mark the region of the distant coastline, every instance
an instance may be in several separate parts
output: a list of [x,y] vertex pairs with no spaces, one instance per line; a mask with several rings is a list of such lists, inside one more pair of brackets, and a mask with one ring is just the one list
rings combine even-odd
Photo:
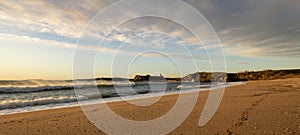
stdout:
[[212,82],[212,78],[215,81],[225,81],[226,78],[226,82],[246,81],[257,80],[273,80],[277,79],[296,78],[300,78],[300,69],[279,70],[273,70],[267,69],[269,70],[255,71],[247,71],[235,73],[231,73],[211,72],[197,72],[183,77],[183,80],[189,81],[194,80],[194,81],[207,82]]
[[[184,81],[205,82],[220,81],[232,82],[241,81],[262,80],[287,79],[285,78],[300,78],[300,69],[273,70],[269,69],[268,70],[256,71],[247,71],[235,73],[214,72],[198,72],[187,75],[181,78],[172,78],[168,77],[164,78],[167,82],[173,82]],[[149,81],[149,78],[152,77],[156,78],[160,76],[140,75],[136,75],[135,78],[128,80],[131,81]],[[123,78],[94,78],[97,80],[104,80],[108,81],[117,80],[127,80],[129,79]]]
[[[262,80],[272,80],[279,79],[296,78],[300,78],[300,69],[284,69],[278,70],[266,69],[268,70],[254,71],[247,71],[232,73],[226,72],[228,73],[220,72],[198,72],[192,73],[180,78],[181,77],[164,77],[164,79],[168,82],[193,81],[196,82],[198,81],[203,82],[212,82],[212,78],[215,81],[221,81],[232,82],[241,81]],[[114,77],[101,77],[86,79],[83,78],[62,80],[58,80],[36,79],[14,80],[0,80],[0,84],[3,83],[11,82],[24,81],[30,81],[28,82],[35,81],[46,81],[50,82],[54,81],[66,81],[70,82],[75,81],[94,81],[92,80],[101,81],[99,80],[106,81],[130,81],[134,82],[143,81],[149,81],[150,76],[151,77],[160,77],[158,76],[153,76],[146,74],[147,75],[136,74],[134,78]],[[148,79],[140,79],[142,80],[135,78],[138,76],[149,76]]]

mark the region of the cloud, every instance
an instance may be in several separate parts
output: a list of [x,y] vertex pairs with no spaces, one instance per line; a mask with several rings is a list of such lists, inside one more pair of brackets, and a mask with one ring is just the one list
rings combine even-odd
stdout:
[[[168,48],[167,44],[172,47],[183,45],[191,49],[203,49],[201,43],[201,39],[199,40],[188,30],[183,26],[175,22],[166,19],[154,17],[148,17],[137,18],[124,23],[120,25],[113,31],[109,35],[105,40],[110,42],[117,41],[127,44],[135,45],[140,47],[142,46],[146,46],[150,48],[159,50],[163,49]],[[204,45],[208,48],[212,48],[219,47],[217,43],[213,44],[215,45],[209,44]]]
[[[87,1],[78,0],[70,2],[40,0],[42,1],[10,1],[0,1],[0,27],[3,27],[1,33],[12,34],[19,36],[26,36],[49,40],[54,40],[49,37],[41,35],[49,34],[55,37],[72,39],[74,41],[81,36],[82,31],[87,22],[97,13],[106,6],[114,2],[109,0],[105,1]],[[100,18],[100,20],[96,20],[90,24],[92,26],[86,28],[85,35],[80,39],[87,41],[87,44],[97,45],[100,40],[104,39],[113,42],[124,42],[139,46],[146,45],[150,46],[153,48],[164,48],[164,42],[171,42],[177,44],[169,38],[160,34],[157,34],[158,32],[168,34],[181,40],[180,44],[192,45],[193,44],[198,44],[191,34],[179,25],[171,21],[164,19],[159,19],[151,17],[147,17],[130,21],[124,24],[116,29],[116,34],[107,38],[106,35],[109,31],[105,28],[110,26],[111,23],[131,16],[137,14],[142,14],[135,11],[128,11],[124,9],[118,9],[125,12],[113,11],[119,14],[118,18],[111,18],[107,15],[106,19]],[[96,23],[100,22],[100,24]]]
[[[74,37],[78,37],[79,30],[75,27],[85,22],[84,19],[84,15],[82,15],[78,12],[70,12],[64,11],[51,4],[44,1],[36,1],[32,2],[24,1],[1,1],[1,6],[3,10],[1,10],[1,22],[6,25],[21,29],[27,30],[44,33],[45,32],[50,33],[54,33],[60,35],[64,35]],[[64,17],[64,15],[69,16],[69,18]],[[60,13],[64,12],[64,14]]]
[[73,49],[78,49],[90,51],[100,51],[106,53],[116,53],[116,50],[110,48],[102,47],[100,48],[96,46],[92,45],[81,46],[77,46],[77,44],[74,44],[65,42],[61,42],[50,40],[42,39],[33,37],[25,36],[18,36],[10,34],[4,34],[0,33],[0,38],[1,38],[8,40],[10,39],[14,40],[18,40],[20,42],[28,41],[32,43],[38,43],[39,46],[50,47],[62,48]]
[[33,31],[33,32],[48,33],[74,38],[80,37],[82,30],[87,22],[100,10],[113,2],[105,0],[101,1],[89,1],[77,0],[65,2],[55,1],[39,0],[37,1],[33,0],[25,1],[12,0],[8,1],[0,1],[0,24],[14,27],[14,29],[19,29]]
[[[262,1],[258,0],[231,0],[227,1],[217,0],[207,0],[203,1],[193,0],[183,0],[203,13],[216,31],[220,38],[227,55],[232,55],[249,57],[258,56],[277,56],[296,57],[300,56],[299,44],[300,36],[300,16],[299,12],[300,2],[297,0],[266,0]],[[82,0],[68,1],[52,1],[48,0],[30,1],[24,1],[10,0],[10,1],[0,1],[0,32],[7,34],[27,36],[36,40],[39,39],[39,42],[51,42],[52,47],[67,47],[74,48],[74,42],[66,41],[56,41],[56,43],[49,37],[41,35],[47,34],[75,40],[80,37],[84,27],[94,15],[112,3],[116,2],[116,0],[86,1]],[[143,14],[143,10],[127,10],[126,8],[113,11],[118,15],[115,19],[108,14],[93,23],[86,30],[85,36],[81,38],[88,44],[83,49],[95,50],[99,40],[106,39],[110,45],[105,46],[108,50],[112,51],[118,48],[117,44],[126,43],[132,46],[154,48],[161,49],[174,47],[183,44],[192,49],[200,50],[204,49],[196,38],[188,30],[176,23],[166,19],[146,17],[129,21],[116,28],[110,36],[106,37],[109,32],[110,25],[133,15]],[[177,11],[171,9],[159,9],[163,11],[168,10],[172,11],[172,15],[181,16],[193,23],[194,18],[187,13],[181,11]],[[209,42],[204,45],[206,49],[212,49],[220,47],[217,42]],[[200,40],[210,38],[204,31]],[[123,51],[133,52],[138,51],[133,47]],[[205,30],[202,24],[195,24],[201,29]],[[148,8],[157,8],[150,6]]]
[[[85,46],[69,43],[65,42],[61,42],[50,40],[42,39],[33,37],[25,36],[18,36],[10,34],[4,34],[0,33],[0,37],[1,39],[12,40],[18,41],[22,43],[26,42],[35,43],[40,46],[47,47],[63,48],[67,49],[71,49],[75,51],[75,49],[97,52],[106,54],[115,55],[126,55],[135,56],[139,54],[140,53],[139,51],[122,49],[117,49],[119,48],[114,49],[109,47],[104,46],[98,47],[100,46],[90,45],[85,45]],[[200,56],[193,55],[193,56],[182,54],[177,53],[173,53],[163,52],[166,54],[170,57],[175,58],[187,59],[198,58],[203,58]],[[166,57],[157,53],[146,53],[146,54],[142,56],[147,57]],[[154,51],[156,50],[151,50]]]
[[225,48],[227,55],[247,56],[285,56],[287,57],[300,56],[299,46],[300,34],[300,16],[299,12],[300,2],[296,0],[288,0],[284,1],[278,0],[266,0],[262,1],[258,0],[243,0],[245,1],[233,0],[226,1],[218,0],[197,1],[193,0],[184,1],[190,4],[202,12],[208,19],[218,34]]

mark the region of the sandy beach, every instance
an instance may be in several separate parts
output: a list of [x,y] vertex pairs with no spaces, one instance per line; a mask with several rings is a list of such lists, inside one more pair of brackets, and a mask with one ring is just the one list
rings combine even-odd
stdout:
[[[203,127],[198,127],[199,118],[208,95],[208,92],[199,92],[199,97],[196,105],[192,112],[189,116],[182,124],[169,134],[300,134],[300,78],[292,78],[290,79],[259,81],[250,81],[243,85],[234,86],[226,88],[222,102],[217,112],[211,120]],[[70,108],[56,109],[0,116],[0,134],[85,134],[106,134],[94,126],[85,116],[79,107],[72,107]],[[154,104],[146,107],[141,107],[135,106],[127,102],[123,102],[109,103],[109,106],[115,113],[128,119],[141,121],[150,120],[161,116],[170,110],[177,100],[178,95],[170,95],[164,97]]]

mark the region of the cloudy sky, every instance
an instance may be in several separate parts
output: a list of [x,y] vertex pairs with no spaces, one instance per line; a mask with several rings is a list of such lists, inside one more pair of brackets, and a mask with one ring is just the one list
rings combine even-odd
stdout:
[[[167,76],[172,77],[182,76],[197,71],[212,71],[211,63],[226,63],[226,71],[231,72],[237,72],[247,70],[282,69],[300,68],[299,60],[300,56],[300,0],[229,0],[225,1],[219,0],[186,0],[179,4],[175,2],[169,3],[158,1],[145,3],[129,0],[119,6],[117,0],[91,0],[87,1],[81,0],[64,1],[38,0],[9,0],[0,2],[0,59],[1,63],[0,74],[0,80],[11,79],[72,79],[73,64],[75,55],[80,53],[94,56],[93,62],[95,69],[95,76],[112,76],[131,77],[137,74],[157,74],[162,73]],[[87,59],[83,57],[78,59],[84,65]],[[165,16],[153,16],[161,13]],[[83,68],[81,77],[85,77]],[[220,62],[223,56],[225,61]],[[211,59],[215,57],[221,57],[218,59]],[[182,21],[174,20],[175,17]],[[224,54],[219,52],[224,50]]]

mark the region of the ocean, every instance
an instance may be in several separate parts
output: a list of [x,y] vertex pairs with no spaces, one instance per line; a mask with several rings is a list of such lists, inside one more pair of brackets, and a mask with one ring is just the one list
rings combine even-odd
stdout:
[[[158,96],[162,95],[175,94],[181,92],[192,92],[208,90],[219,87],[224,87],[238,84],[236,83],[229,83],[223,84],[213,83],[179,82],[169,82],[165,83],[159,82],[151,82],[150,84],[147,82],[136,82],[125,80],[114,81],[110,80],[95,80],[87,79],[85,80],[75,80],[77,81],[69,80],[20,80],[16,81],[4,80],[0,81],[0,115],[10,114],[43,110],[76,106],[83,104],[88,104],[122,101],[124,97],[128,100],[131,100]],[[76,91],[73,89],[76,88]]]

